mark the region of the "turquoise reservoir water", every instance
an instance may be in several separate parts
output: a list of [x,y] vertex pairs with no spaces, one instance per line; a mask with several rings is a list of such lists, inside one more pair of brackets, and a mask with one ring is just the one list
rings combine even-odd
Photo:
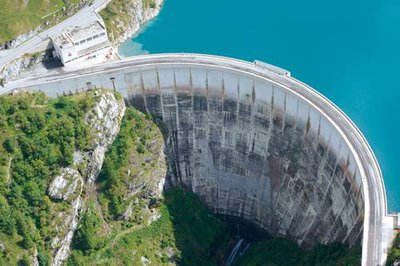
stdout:
[[400,211],[400,13],[400,0],[340,0],[332,1],[310,0],[301,1],[295,0],[278,1],[266,0],[241,1],[223,0],[167,0],[159,16],[134,40],[129,40],[121,46],[120,53],[125,56],[148,52],[152,53],[173,52],[191,52],[224,55],[252,61],[258,59],[290,70],[293,76],[309,84],[332,100],[347,113],[362,131],[367,138],[379,160],[384,175],[390,211]]

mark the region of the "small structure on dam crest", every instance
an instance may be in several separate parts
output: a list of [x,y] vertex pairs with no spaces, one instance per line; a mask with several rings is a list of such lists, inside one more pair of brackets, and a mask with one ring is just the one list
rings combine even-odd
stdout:
[[387,214],[386,199],[382,175],[374,154],[362,134],[345,114],[327,99],[308,86],[292,78],[289,72],[260,63],[252,63],[221,57],[187,54],[167,54],[142,56],[40,79],[25,80],[21,83],[8,85],[10,89],[23,87],[43,91],[52,96],[96,87],[115,88],[125,97],[126,102],[163,120],[166,127],[167,150],[170,168],[173,175],[171,182],[192,189],[216,213],[236,216],[253,222],[273,236],[289,238],[305,248],[310,248],[319,243],[343,242],[351,246],[361,244],[363,248],[362,261],[364,265],[382,265],[385,260],[387,247],[393,235],[395,216]]

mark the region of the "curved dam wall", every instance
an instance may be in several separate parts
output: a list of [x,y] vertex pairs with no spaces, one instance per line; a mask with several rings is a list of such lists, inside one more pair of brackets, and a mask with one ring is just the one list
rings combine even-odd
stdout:
[[138,72],[124,74],[127,85],[124,95],[130,104],[162,118],[168,129],[167,147],[172,169],[177,183],[190,188],[216,213],[237,216],[253,222],[274,236],[293,239],[304,247],[311,247],[317,243],[344,242],[353,245],[361,239],[364,214],[364,201],[361,177],[349,148],[328,120],[309,104],[280,86],[236,71],[212,69],[208,67],[176,65],[172,67],[160,65],[156,67],[143,68]]
[[233,215],[251,221],[274,236],[292,239],[305,248],[310,248],[318,243],[345,242],[351,246],[363,242],[363,265],[376,265],[384,262],[384,246],[381,242],[382,219],[386,213],[386,201],[380,169],[372,152],[362,135],[346,116],[334,105],[309,87],[292,78],[283,70],[226,58],[190,54],[186,55],[164,55],[144,56],[67,73],[19,82],[13,86],[43,91],[52,96],[100,87],[118,90],[125,98],[127,103],[162,119],[167,128],[166,143],[171,172],[176,183],[192,189],[215,213]]

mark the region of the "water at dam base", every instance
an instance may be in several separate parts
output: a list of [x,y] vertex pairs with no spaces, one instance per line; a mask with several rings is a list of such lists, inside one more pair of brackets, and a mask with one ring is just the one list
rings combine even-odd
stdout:
[[400,58],[400,27],[399,2],[394,0],[370,1],[355,0],[350,2],[342,0],[328,3],[314,0],[303,2],[291,0],[284,4],[280,2],[256,0],[247,5],[225,0],[218,1],[206,0],[200,4],[196,1],[167,0],[160,14],[134,41],[129,40],[120,47],[120,53],[125,56],[146,53],[175,52],[193,52],[215,54],[235,57],[251,61],[257,59],[282,67],[292,72],[293,76],[309,84],[325,95],[346,112],[366,136],[376,155],[383,171],[388,198],[389,211],[400,211],[400,154],[400,143],[397,136],[400,129],[399,119],[400,113],[397,109],[397,102],[400,97],[400,82],[397,71]]

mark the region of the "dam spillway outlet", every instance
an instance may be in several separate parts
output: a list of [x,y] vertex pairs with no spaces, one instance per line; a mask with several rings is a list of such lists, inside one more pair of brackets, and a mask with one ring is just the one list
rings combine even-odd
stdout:
[[162,120],[166,127],[166,146],[170,167],[175,183],[191,189],[217,214],[235,216],[251,221],[274,237],[282,237],[296,241],[302,248],[311,248],[320,243],[342,242],[352,246],[362,243],[363,249],[363,264],[380,265],[385,259],[384,245],[382,245],[382,220],[386,213],[386,199],[379,166],[372,151],[360,132],[343,112],[327,99],[306,85],[292,78],[288,72],[262,65],[221,57],[187,54],[141,56],[117,62],[71,72],[64,76],[54,76],[42,80],[28,81],[19,85],[30,89],[43,91],[51,96],[98,87],[115,89],[123,95],[127,103]]

